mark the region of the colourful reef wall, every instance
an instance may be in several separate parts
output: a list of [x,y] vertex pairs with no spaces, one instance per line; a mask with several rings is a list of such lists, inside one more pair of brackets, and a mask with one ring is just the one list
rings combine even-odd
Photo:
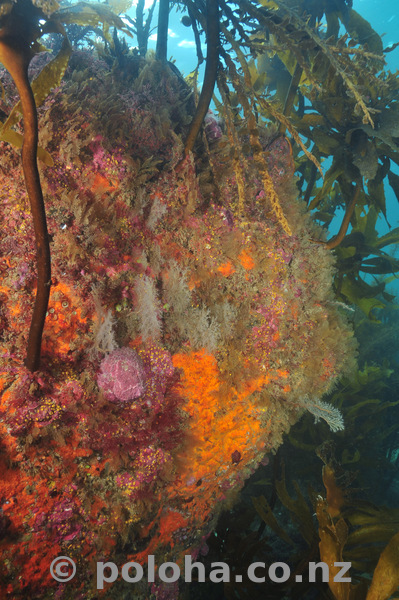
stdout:
[[[282,137],[269,144],[265,136],[265,155],[274,187],[294,235],[286,233],[274,215],[250,154],[246,157],[245,210],[239,210],[237,187],[228,141],[218,121],[208,117],[208,152],[182,159],[182,135],[191,118],[188,88],[174,75],[149,61],[140,72],[121,77],[86,53],[74,54],[65,82],[50,94],[40,112],[40,146],[48,152],[40,167],[51,242],[53,279],[40,370],[32,375],[23,365],[35,291],[35,243],[28,201],[21,172],[19,151],[1,142],[0,169],[0,330],[1,443],[0,448],[0,541],[2,598],[98,598],[94,577],[96,561],[144,561],[153,553],[157,564],[167,560],[180,563],[186,554],[198,555],[223,508],[229,505],[261,461],[281,443],[283,435],[306,409],[335,429],[343,428],[340,413],[320,399],[353,364],[353,336],[332,296],[333,261],[328,250],[311,240],[321,236],[297,201],[290,144]],[[77,577],[67,584],[58,584],[49,573],[50,562],[59,555],[70,556],[77,564]],[[143,582],[135,587],[136,598],[167,597],[165,589]],[[17,99],[10,81],[3,73],[6,92],[1,107],[6,113]],[[106,597],[122,598],[123,581],[105,589]]]

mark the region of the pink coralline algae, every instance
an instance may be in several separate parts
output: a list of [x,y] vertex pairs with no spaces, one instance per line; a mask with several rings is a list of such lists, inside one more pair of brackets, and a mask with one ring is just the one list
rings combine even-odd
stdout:
[[113,402],[118,401],[125,402],[133,400],[141,396],[144,392],[145,387],[144,382],[145,377],[142,363],[136,352],[128,347],[115,350],[103,359],[100,365],[101,371],[97,378],[97,382],[100,388],[106,393],[106,397]]
[[178,581],[174,582],[161,582],[158,584],[152,584],[151,589],[152,594],[155,596],[157,600],[175,600],[178,596],[179,592]]
[[295,169],[294,168],[294,164],[292,160],[292,151],[288,141],[284,136],[279,136],[269,144],[265,149],[268,168],[274,183],[277,184],[281,181],[293,177]]
[[134,476],[127,472],[119,474],[116,478],[117,485],[124,489],[131,499],[135,498],[139,492],[146,493],[160,476],[167,463],[171,461],[171,457],[169,453],[162,450],[162,449],[151,446],[141,450],[135,460],[134,465],[135,471]]
[[205,131],[208,141],[212,142],[217,140],[222,137],[223,133],[218,120],[215,116],[211,110],[209,110],[205,118]]
[[174,368],[172,360],[170,353],[166,351],[160,347],[154,344],[149,344],[145,356],[144,361],[149,363],[150,368],[152,372],[160,377],[164,378],[171,377],[174,372]]
[[155,480],[160,468],[168,459],[168,454],[163,451],[159,448],[155,449],[152,447],[142,448],[137,459],[137,464],[140,474],[137,478],[140,483],[150,483]]
[[172,361],[170,353],[154,343],[149,343],[146,348],[139,349],[139,354],[144,369],[146,385],[145,386],[145,391],[142,398],[142,404],[155,410],[164,404],[165,393],[168,385],[172,383],[175,370]]
[[71,541],[79,536],[83,528],[82,519],[82,512],[79,505],[76,500],[69,498],[68,499],[55,503],[53,509],[53,513],[48,515],[44,513],[38,515],[33,530],[38,531],[43,530],[43,528],[52,531],[57,542],[64,541]]

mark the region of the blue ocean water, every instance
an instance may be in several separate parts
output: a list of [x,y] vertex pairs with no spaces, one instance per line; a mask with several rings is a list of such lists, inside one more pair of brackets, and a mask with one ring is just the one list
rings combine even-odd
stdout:
[[[353,8],[362,15],[383,38],[384,46],[387,47],[399,41],[399,6],[397,0],[353,0]],[[170,15],[169,30],[169,57],[174,60],[183,74],[189,74],[196,66],[196,55],[194,38],[191,29],[184,26],[181,22],[182,12],[173,9]],[[388,68],[393,71],[399,68],[399,48],[386,55]],[[156,10],[153,19],[154,31],[150,39],[149,47],[155,49],[156,43],[156,32],[155,28],[157,15]],[[147,10],[152,4],[152,0],[146,0],[145,6]],[[128,14],[133,17],[135,13],[135,7]],[[207,50],[203,45],[203,51]],[[134,1],[133,6],[138,3]]]
[[[365,18],[382,38],[384,44],[384,48],[388,48],[399,41],[399,5],[397,0],[386,0],[382,2],[378,0],[354,0],[353,4],[353,8]],[[397,227],[399,223],[399,204],[391,189],[387,185],[386,189],[387,199],[387,213],[389,216],[389,224],[393,227]],[[399,47],[391,52],[386,53],[386,59],[387,67],[390,71],[394,72],[399,69]],[[384,219],[380,219],[379,228],[379,233],[385,233],[390,229]],[[393,171],[399,174],[399,167],[394,166]]]

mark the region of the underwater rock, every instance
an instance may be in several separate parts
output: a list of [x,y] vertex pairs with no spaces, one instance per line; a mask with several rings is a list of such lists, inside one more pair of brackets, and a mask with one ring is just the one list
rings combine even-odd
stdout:
[[[271,143],[266,151],[275,189],[293,234],[285,232],[271,207],[250,152],[246,158],[245,211],[240,212],[236,177],[224,135],[213,140],[210,160],[199,163],[191,154],[182,160],[183,143],[178,134],[189,122],[188,102],[175,75],[155,62],[148,62],[132,84],[118,79],[108,67],[88,54],[77,53],[65,82],[50,94],[40,112],[40,143],[52,156],[54,166],[40,165],[51,243],[54,276],[44,333],[41,371],[31,375],[22,367],[35,289],[35,251],[33,230],[18,154],[9,144],[1,143],[0,219],[3,225],[0,247],[1,338],[0,387],[2,397],[0,498],[8,527],[2,527],[2,584],[11,598],[97,598],[93,585],[94,561],[145,562],[153,554],[157,564],[170,560],[182,565],[185,555],[198,553],[223,508],[236,497],[248,477],[282,441],[282,436],[306,409],[336,426],[337,411],[321,400],[342,373],[352,369],[354,348],[351,330],[335,304],[332,289],[333,259],[327,249],[310,241],[320,235],[297,200],[290,146],[284,138]],[[54,558],[65,554],[76,562],[79,578],[64,585],[53,580],[48,568]],[[119,579],[107,587],[108,597],[120,598],[132,585]],[[135,599],[149,597],[144,581],[135,590]],[[212,168],[217,175],[213,189],[205,171]],[[13,97],[10,86],[5,97]]]

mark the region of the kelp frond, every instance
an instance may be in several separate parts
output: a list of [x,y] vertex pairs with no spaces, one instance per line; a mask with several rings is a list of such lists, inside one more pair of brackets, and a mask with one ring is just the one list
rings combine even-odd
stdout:
[[[288,133],[298,147],[313,164],[323,178],[319,149],[303,136],[303,132],[298,127],[297,114],[294,108],[297,96],[307,97],[313,105],[323,99],[327,93],[331,98],[336,93],[346,102],[353,122],[360,116],[362,126],[373,130],[375,116],[380,110],[369,101],[370,89],[376,89],[377,75],[384,63],[383,53],[379,54],[379,44],[374,44],[371,51],[366,47],[362,47],[347,33],[340,37],[325,38],[315,19],[308,19],[282,0],[255,2],[251,0],[238,0],[234,2],[219,1],[221,44],[219,74],[223,71],[227,84],[227,88],[219,82],[219,90],[224,102],[231,98],[236,105],[235,115],[223,108],[229,141],[237,140],[231,127],[247,126],[252,156],[262,179],[263,187],[277,218],[287,233],[291,231],[268,173],[263,149],[259,141],[259,132],[265,123],[264,119],[270,119],[279,125],[279,134]],[[263,57],[277,58],[286,70],[291,80],[285,89],[262,65]],[[234,149],[233,164],[240,200],[239,211],[243,210],[244,202],[243,155],[238,144]],[[191,17],[208,34],[207,12],[201,4],[190,0],[176,3],[186,8]],[[382,88],[387,87],[387,82],[380,81]],[[323,196],[329,190],[323,185]],[[277,87],[273,94],[273,82]],[[280,70],[276,77],[284,74]]]
[[[264,191],[272,206],[274,212],[277,218],[284,230],[288,235],[292,235],[292,230],[282,210],[279,199],[272,180],[269,174],[261,143],[259,139],[259,130],[257,126],[255,115],[247,96],[245,88],[241,84],[240,78],[234,65],[227,52],[223,52],[223,57],[226,62],[232,83],[244,112],[245,119],[247,124],[249,138],[254,160],[261,176]],[[242,61],[242,65],[245,69],[245,61]]]
[[[341,77],[348,92],[352,94],[363,114],[363,122],[374,126],[372,116],[373,110],[367,107],[365,98],[358,89],[353,80],[353,72],[356,67],[350,62],[350,50],[342,51],[348,36],[344,36],[337,43],[333,40],[324,40],[316,29],[309,26],[305,20],[281,0],[274,2],[281,12],[281,16],[273,10],[258,8],[249,0],[240,0],[239,3],[256,22],[266,27],[276,38],[281,47],[292,54],[305,72],[310,82],[316,83],[312,66],[309,62],[309,55],[320,52],[318,59],[327,61],[331,68]],[[383,57],[369,52],[374,59],[384,62]],[[363,56],[366,51],[358,48],[356,54]],[[251,40],[247,40],[247,45],[251,49]]]

